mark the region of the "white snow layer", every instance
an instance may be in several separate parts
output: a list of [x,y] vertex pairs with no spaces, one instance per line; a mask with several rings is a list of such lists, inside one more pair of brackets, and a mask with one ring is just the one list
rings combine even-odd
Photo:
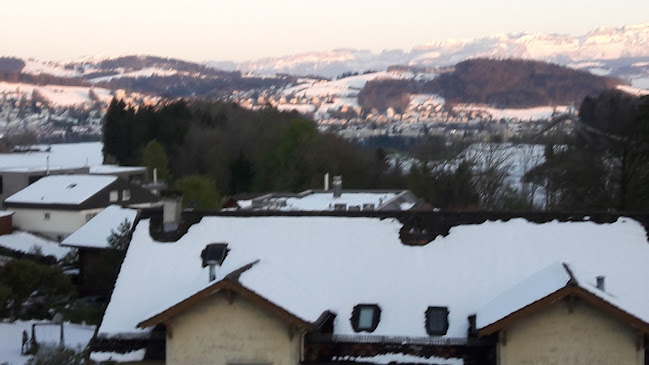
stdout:
[[104,248],[108,248],[108,237],[114,232],[118,232],[119,226],[126,220],[129,225],[133,223],[137,214],[137,209],[122,208],[116,205],[111,205],[98,214],[80,228],[65,239],[62,244],[66,246],[81,247]]
[[[85,143],[73,143],[63,144],[41,145],[32,146],[36,148],[40,149],[44,152],[22,152],[0,153],[0,170],[26,170],[45,169],[49,165],[49,169],[67,169],[101,165],[103,161],[102,146],[102,142],[89,142]],[[51,150],[46,151],[47,147]]]
[[464,363],[463,359],[455,358],[451,358],[447,359],[442,357],[435,357],[435,356],[428,358],[398,353],[389,353],[385,354],[382,354],[371,357],[361,357],[345,356],[332,359],[335,361],[350,361],[367,363],[378,364],[391,364],[393,363],[398,364],[402,363],[415,364],[424,364],[447,365],[463,365]]
[[227,242],[230,252],[217,273],[217,280],[244,265],[259,259],[258,263],[240,277],[241,284],[306,321],[313,322],[327,309],[335,313],[334,335],[355,335],[349,320],[353,307],[360,303],[377,303],[381,308],[381,320],[372,335],[385,336],[428,337],[424,323],[424,314],[428,306],[447,306],[450,311],[447,338],[465,338],[468,330],[467,316],[477,313],[496,297],[516,286],[523,279],[557,262],[567,262],[579,268],[581,277],[590,278],[605,274],[608,289],[618,305],[642,320],[649,322],[649,281],[649,248],[644,227],[634,219],[622,218],[613,223],[569,222],[532,223],[522,218],[453,227],[447,237],[440,236],[425,246],[416,247],[403,245],[398,237],[402,224],[396,219],[337,217],[205,217],[175,243],[157,243],[149,236],[149,220],[142,220],[136,228],[99,331],[100,335],[108,337],[148,333],[150,329],[137,329],[136,324],[163,311],[213,283],[208,283],[208,268],[201,268],[200,253],[208,243]]
[[281,210],[315,211],[324,210],[333,210],[335,204],[345,204],[348,206],[361,206],[364,204],[373,204],[377,207],[395,198],[397,194],[393,193],[356,193],[352,192],[346,193],[343,192],[339,198],[333,198],[333,191],[325,193],[313,193],[301,198],[288,198],[286,207]]
[[22,83],[14,83],[0,82],[0,94],[6,93],[10,95],[15,92],[18,95],[27,94],[31,94],[35,91],[44,97],[51,104],[64,107],[87,105],[91,104],[93,100],[90,96],[91,89],[101,101],[107,105],[113,97],[110,90],[103,88],[76,86],[44,85],[45,86]]
[[82,203],[115,181],[118,178],[113,176],[93,175],[51,175],[42,178],[6,199],[5,203],[49,204],[68,204],[77,205]]
[[60,246],[58,242],[52,241],[32,234],[27,232],[15,231],[13,233],[2,235],[0,235],[0,246],[19,252],[30,253],[38,253],[44,256],[53,256],[58,260],[59,260],[66,256],[71,250],[70,248]]
[[479,329],[483,328],[498,321],[512,313],[521,309],[549,295],[566,286],[571,278],[562,263],[555,263],[532,275],[509,290],[496,297],[489,303],[478,311],[476,317],[476,327]]
[[[0,322],[0,363],[7,363],[11,365],[21,365],[26,363],[31,356],[21,356],[22,330],[27,331],[31,338],[31,334],[32,324],[39,323],[52,323],[47,321],[34,321]],[[85,348],[95,332],[95,326],[90,326],[68,323],[64,323],[64,341],[67,348],[78,350]],[[60,328],[57,326],[36,326],[36,338],[39,343],[47,343],[58,344],[60,339],[59,334]]]
[[129,362],[142,361],[146,353],[146,349],[140,349],[125,353],[109,352],[92,352],[90,355],[90,360],[97,362],[105,362],[109,361],[120,362]]

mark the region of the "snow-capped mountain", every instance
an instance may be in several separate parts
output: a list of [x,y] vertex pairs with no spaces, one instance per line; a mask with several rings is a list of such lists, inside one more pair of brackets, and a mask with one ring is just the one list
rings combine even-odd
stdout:
[[595,29],[583,35],[524,33],[501,34],[487,37],[459,40],[448,40],[415,46],[411,51],[392,50],[375,53],[365,50],[341,49],[319,52],[310,52],[280,57],[267,58],[239,63],[237,69],[263,74],[286,73],[300,75],[318,75],[328,77],[333,77],[346,72],[374,70],[384,70],[391,65],[403,65],[427,67],[448,66],[474,57],[538,59],[550,61],[561,64],[571,64],[582,61],[607,60],[626,58],[649,57],[649,23],[645,24],[619,27],[605,27]]

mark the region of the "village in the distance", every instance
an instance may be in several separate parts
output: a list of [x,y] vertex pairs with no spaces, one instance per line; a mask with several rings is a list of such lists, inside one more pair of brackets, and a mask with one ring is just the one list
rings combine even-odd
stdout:
[[523,32],[419,45],[408,51],[368,51],[341,49],[238,62],[194,62],[148,55],[79,58],[67,62],[0,56],[0,365],[119,364],[322,365],[380,364],[391,365],[648,364],[649,358],[649,269],[649,24],[598,28],[580,36]]

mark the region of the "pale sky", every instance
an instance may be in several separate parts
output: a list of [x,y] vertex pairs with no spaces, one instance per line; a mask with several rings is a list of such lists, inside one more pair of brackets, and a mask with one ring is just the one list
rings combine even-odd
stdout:
[[541,1],[507,0],[466,0],[462,1],[404,0],[395,1],[367,0],[292,0],[274,1],[268,0],[230,1],[204,0],[5,0],[1,6],[0,29],[0,56],[32,57],[44,60],[67,60],[90,55],[113,56],[128,54],[145,54],[199,61],[212,60],[231,60],[238,61],[310,51],[320,51],[338,48],[358,48],[379,51],[386,49],[411,49],[414,45],[450,38],[467,38],[519,31],[580,34],[598,26],[619,26],[649,22],[649,0],[545,0]]

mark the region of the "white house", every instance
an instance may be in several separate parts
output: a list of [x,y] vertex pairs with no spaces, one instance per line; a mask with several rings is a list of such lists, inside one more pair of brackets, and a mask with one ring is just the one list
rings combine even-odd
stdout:
[[56,175],[44,177],[20,191],[7,198],[4,203],[7,208],[14,211],[13,222],[16,227],[24,231],[35,232],[60,241],[78,229],[110,204],[118,204],[124,206],[148,206],[158,201],[156,197],[144,189],[114,176],[88,175]]

